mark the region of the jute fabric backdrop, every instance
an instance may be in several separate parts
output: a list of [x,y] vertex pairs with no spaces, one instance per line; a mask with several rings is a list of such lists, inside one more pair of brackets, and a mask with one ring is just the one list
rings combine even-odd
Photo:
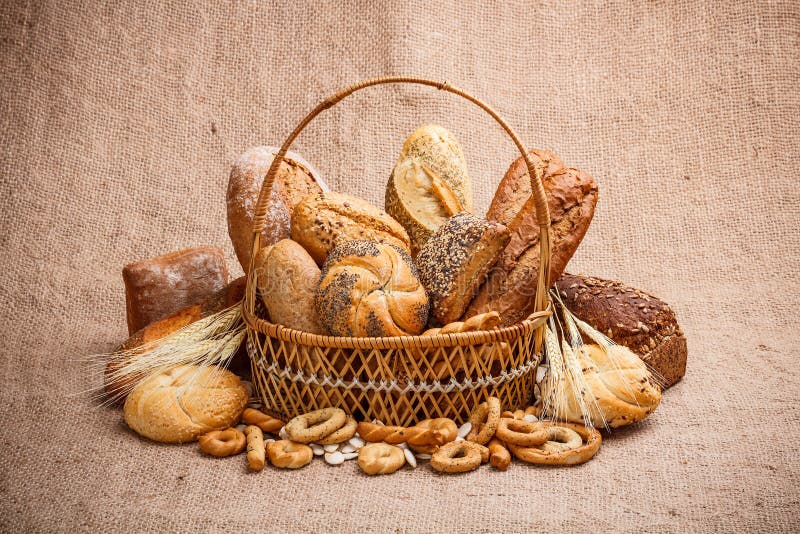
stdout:
[[[305,3],[34,2],[10,1],[0,4],[0,228],[0,359],[4,380],[0,393],[0,523],[6,531],[454,531],[787,531],[796,529],[800,498],[797,333],[800,256],[798,170],[800,156],[800,7],[796,2],[444,3],[430,1]],[[619,279],[656,294],[675,307],[690,344],[687,378],[664,394],[662,405],[648,421],[607,438],[595,461],[572,469],[537,468],[516,463],[505,474],[487,468],[462,476],[438,476],[426,466],[375,479],[361,475],[353,461],[335,469],[319,461],[299,472],[246,473],[243,458],[220,460],[201,456],[195,445],[163,446],[140,439],[125,427],[119,409],[97,407],[83,391],[102,383],[82,358],[111,349],[126,336],[121,268],[128,262],[199,244],[223,245],[232,271],[239,272],[225,225],[225,188],[231,163],[250,146],[280,143],[298,120],[323,97],[356,80],[384,74],[411,74],[449,81],[492,103],[531,147],[547,148],[596,177],[601,192],[595,220],[569,270]],[[406,134],[419,124],[435,121],[451,129],[464,144],[481,213],[503,173],[517,153],[495,124],[467,104],[431,88],[374,88],[348,99],[313,123],[294,147],[323,172],[331,186],[381,204],[386,180]]]

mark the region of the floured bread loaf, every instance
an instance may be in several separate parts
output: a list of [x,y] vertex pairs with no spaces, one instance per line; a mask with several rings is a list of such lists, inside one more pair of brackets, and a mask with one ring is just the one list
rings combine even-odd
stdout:
[[320,320],[332,335],[341,336],[373,337],[411,335],[419,334],[425,327],[428,317],[429,306],[427,294],[417,277],[417,271],[406,251],[393,245],[364,241],[347,241],[337,246],[329,255],[323,267],[316,299],[316,307]]
[[431,300],[431,318],[438,324],[443,325],[459,320],[480,286],[510,240],[509,231],[502,224],[486,221],[466,212],[462,212],[446,220],[426,242],[415,259],[420,279]]
[[[534,311],[540,256],[539,227],[537,223],[533,198],[529,197],[519,212],[508,225],[511,238],[502,255],[466,312],[467,317],[490,311],[500,312],[504,326],[518,323]],[[561,274],[586,233],[594,213],[598,192],[596,183],[591,176],[577,169],[561,168],[545,178],[543,183],[551,216],[552,245],[551,252],[551,281],[555,281]],[[500,186],[497,194],[528,179],[527,173],[520,176],[518,166],[513,164]]]
[[385,212],[364,200],[340,193],[326,192],[306,197],[296,206],[291,223],[292,238],[304,247],[319,265],[323,263],[329,252],[339,243],[347,241],[362,240],[395,245],[408,253],[410,244],[408,235],[400,224]]
[[473,212],[473,202],[471,186],[462,149],[455,137],[442,126],[426,125],[418,128],[407,138],[388,182],[385,197],[385,210],[404,227],[410,236],[412,256],[416,255],[427,240],[446,219],[461,211]]
[[[583,423],[580,399],[588,407],[592,423],[596,427],[601,427],[605,424],[612,428],[624,426],[643,419],[655,410],[661,399],[661,390],[644,364],[635,354],[625,347],[617,345],[609,347],[613,359],[599,345],[584,345],[576,354],[581,366],[588,388],[575,387],[569,375],[563,380],[550,380],[546,377],[540,385],[542,397],[548,407],[547,399],[558,399],[558,414],[546,414],[575,423]],[[575,389],[582,389],[580,397]]]
[[213,367],[201,367],[186,365],[174,368],[154,376],[137,385],[127,398],[124,407],[124,417],[128,426],[141,435],[155,441],[167,443],[180,443],[194,441],[199,436],[213,430],[221,430],[234,425],[239,419],[248,399],[247,393],[239,378],[231,372]]
[[303,247],[290,239],[283,239],[275,244],[261,249],[256,255],[254,263],[259,293],[268,311],[270,320],[274,323],[283,325],[290,328],[316,334],[323,334],[327,333],[318,320],[314,302],[315,293],[319,281],[320,269]]
[[[251,258],[252,240],[252,223],[258,198],[263,181],[277,151],[278,147],[258,146],[250,149],[241,156],[232,167],[228,183],[227,198],[227,212],[228,232],[238,259],[246,273]],[[290,219],[295,207],[304,197],[327,189],[320,176],[300,155],[290,151],[286,155],[275,177],[268,206],[266,225],[262,233],[261,246],[267,246],[290,236]]]

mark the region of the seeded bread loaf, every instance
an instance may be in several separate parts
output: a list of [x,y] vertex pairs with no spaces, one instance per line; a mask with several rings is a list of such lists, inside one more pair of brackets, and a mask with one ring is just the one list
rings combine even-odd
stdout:
[[[275,147],[259,146],[250,149],[241,156],[232,167],[228,183],[227,198],[227,212],[228,232],[238,259],[243,269],[247,271],[251,257],[252,241],[252,223],[256,205],[263,181],[275,155],[279,149]],[[296,205],[307,196],[327,189],[317,172],[300,156],[293,152],[288,152],[279,168],[274,181],[268,207],[266,225],[262,233],[261,246],[267,246],[290,236],[290,219]]]
[[431,322],[441,326],[459,320],[480,286],[508,243],[510,238],[507,228],[501,224],[487,221],[466,212],[461,212],[447,219],[426,242],[415,259],[420,279],[430,298],[431,306]]
[[417,276],[417,271],[406,251],[394,245],[364,241],[346,241],[334,248],[323,266],[316,298],[316,309],[321,322],[333,336],[373,337],[411,335],[419,334],[425,327],[428,317],[429,304],[427,295]]
[[204,246],[185,249],[161,256],[135,262],[124,266],[122,274],[125,287],[127,321],[130,334],[185,307],[195,303],[224,287],[228,281],[228,273],[222,249],[210,246]]
[[[534,199],[530,197],[508,225],[511,238],[500,259],[468,308],[465,318],[490,311],[499,311],[504,326],[518,323],[534,311],[535,297],[539,269],[540,251],[539,228],[536,222]],[[560,276],[586,233],[594,213],[598,192],[596,183],[590,175],[575,168],[562,168],[545,177],[543,184],[547,197],[551,220],[552,241],[550,269],[552,282]],[[498,189],[497,195],[528,178],[527,174],[519,174],[518,165],[512,165]]]
[[268,311],[270,320],[274,323],[298,330],[315,334],[328,334],[320,324],[315,310],[314,299],[320,275],[320,269],[303,247],[291,239],[282,239],[275,244],[261,249],[256,255],[253,266],[256,274],[259,293]]
[[296,207],[292,217],[291,226],[292,239],[304,247],[319,265],[323,264],[329,252],[340,242],[362,240],[394,245],[407,252],[411,249],[409,237],[401,225],[385,212],[364,200],[340,193],[325,192],[306,197]]
[[410,236],[412,257],[416,255],[427,240],[446,219],[461,211],[473,212],[472,192],[462,148],[452,133],[438,125],[426,125],[418,128],[407,138],[388,182],[385,197],[385,210],[402,225]]
[[[651,295],[618,282],[594,277],[565,274],[557,282],[556,286],[566,307],[579,318],[606,335],[619,344],[628,347],[660,375],[659,380],[667,388],[684,377],[687,357],[687,342],[673,311],[666,303]],[[587,338],[585,342],[592,342]]]

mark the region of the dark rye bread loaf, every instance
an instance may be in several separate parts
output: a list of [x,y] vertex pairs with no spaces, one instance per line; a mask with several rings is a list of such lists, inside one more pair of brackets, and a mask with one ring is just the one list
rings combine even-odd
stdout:
[[[678,324],[674,311],[665,303],[652,295],[625,285],[619,282],[586,276],[565,274],[557,281],[556,286],[566,307],[575,315],[619,344],[627,347],[642,358],[647,364],[663,377],[664,387],[669,387],[681,379],[685,373],[687,354],[686,339]],[[591,339],[585,338],[585,342],[592,343]]]
[[[533,198],[529,197],[507,225],[511,238],[502,255],[466,311],[465,318],[491,311],[499,311],[504,327],[524,320],[534,310],[536,289],[539,269],[540,241]],[[598,196],[597,184],[589,174],[573,168],[562,168],[545,175],[543,182],[551,218],[552,243],[551,256],[551,281],[556,280],[562,273],[584,236],[592,219]],[[528,174],[515,162],[506,174],[496,192],[495,198],[508,198],[510,202],[520,202],[519,192],[523,182],[528,181]],[[490,220],[503,219],[496,221],[503,224],[510,216],[509,211],[498,209],[486,216]]]

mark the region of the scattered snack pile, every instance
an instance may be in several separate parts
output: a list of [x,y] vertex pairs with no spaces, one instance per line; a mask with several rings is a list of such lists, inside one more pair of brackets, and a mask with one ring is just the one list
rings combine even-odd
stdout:
[[[389,474],[426,460],[439,473],[471,472],[486,463],[504,472],[515,459],[536,465],[576,465],[594,458],[603,439],[595,428],[613,428],[641,421],[660,405],[662,388],[675,384],[685,373],[686,341],[671,309],[655,297],[617,282],[563,273],[590,225],[598,197],[598,186],[589,173],[570,167],[550,151],[532,150],[528,153],[540,170],[552,224],[551,276],[565,325],[577,321],[579,328],[563,329],[555,346],[569,335],[578,346],[538,368],[529,407],[503,406],[488,385],[479,404],[461,409],[472,413],[462,426],[450,418],[425,419],[406,427],[354,419],[359,406],[322,408],[284,421],[268,414],[250,382],[239,378],[250,373],[243,332],[225,329],[242,318],[234,308],[244,297],[245,277],[230,282],[221,248],[201,246],[130,264],[123,269],[129,337],[106,363],[104,390],[111,400],[124,403],[124,420],[136,433],[158,442],[175,443],[198,441],[201,451],[216,458],[245,454],[249,470],[303,468],[319,457],[332,466],[354,459],[367,475]],[[525,158],[516,158],[501,181],[485,218],[474,214],[474,199],[463,150],[453,134],[440,126],[428,125],[416,129],[405,141],[386,185],[384,210],[360,198],[330,190],[310,164],[297,154],[288,151],[275,176],[259,250],[253,250],[252,225],[260,189],[278,148],[260,146],[247,151],[233,166],[227,190],[228,230],[238,259],[246,273],[251,264],[258,296],[271,323],[309,334],[354,337],[432,336],[491,330],[522,323],[533,311],[540,260],[540,236]],[[511,339],[486,343],[473,353],[442,346],[409,349],[407,357],[430,361],[431,372],[420,380],[452,385],[476,360],[489,379],[506,373],[497,363],[498,356],[515,354]],[[201,323],[232,355],[231,371],[217,368],[213,359],[204,364],[151,361],[157,343]]]
[[[335,466],[356,458],[361,470],[368,475],[381,475],[394,473],[406,465],[415,469],[420,461],[430,460],[431,469],[443,473],[461,473],[475,470],[486,463],[501,471],[508,470],[513,457],[531,464],[569,466],[589,461],[597,452],[602,440],[599,431],[581,425],[537,420],[540,409],[531,407],[513,412],[501,410],[500,401],[492,396],[476,408],[466,423],[459,428],[453,420],[446,418],[426,419],[411,427],[388,426],[378,422],[357,422],[340,408],[325,408],[295,417],[285,424],[253,407],[248,407],[242,414],[242,425],[210,432],[198,438],[200,450],[209,455],[219,457],[236,456],[246,450],[246,464],[251,471],[262,471],[267,464],[284,469],[297,469],[309,465],[315,456],[322,457],[327,464]],[[276,437],[265,439],[265,432]],[[259,406],[257,401],[250,406]]]

